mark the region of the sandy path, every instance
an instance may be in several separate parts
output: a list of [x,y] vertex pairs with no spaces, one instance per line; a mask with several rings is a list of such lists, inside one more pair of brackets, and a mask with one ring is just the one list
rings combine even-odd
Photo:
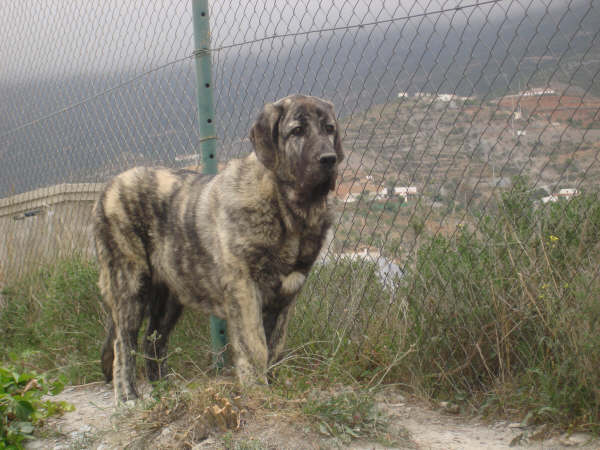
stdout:
[[[383,413],[389,416],[391,433],[395,430],[400,434],[408,431],[409,438],[400,441],[399,448],[410,448],[440,450],[495,450],[510,449],[512,441],[517,448],[555,450],[570,448],[600,449],[600,441],[589,442],[590,436],[578,434],[569,438],[563,436],[544,441],[535,441],[527,439],[536,430],[518,427],[514,424],[500,422],[492,426],[459,416],[432,410],[424,406],[407,401],[400,395],[389,395],[380,399],[378,406]],[[68,387],[54,399],[67,401],[75,406],[75,410],[48,422],[46,438],[27,443],[27,449],[56,449],[89,448],[104,450],[122,448],[135,438],[130,428],[126,433],[119,426],[123,416],[114,410],[112,388],[102,383],[93,383],[88,385]],[[242,431],[237,434],[240,439],[262,444],[258,448],[331,448],[336,446],[335,442],[297,425],[277,421],[277,427],[253,423],[250,419]],[[224,448],[224,442],[218,435],[200,444],[196,448]],[[349,448],[360,449],[386,449],[382,444],[367,442],[355,442]],[[169,434],[167,429],[163,434]]]

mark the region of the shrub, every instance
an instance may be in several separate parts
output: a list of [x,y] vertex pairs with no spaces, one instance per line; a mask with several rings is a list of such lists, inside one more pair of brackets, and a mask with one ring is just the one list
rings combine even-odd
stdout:
[[516,182],[512,191],[502,196],[497,214],[480,216],[477,229],[472,231],[462,227],[453,237],[434,236],[419,249],[401,287],[411,319],[407,324],[404,339],[417,349],[405,362],[412,378],[422,390],[432,395],[445,397],[484,396],[487,408],[493,404],[502,409],[518,406],[521,411],[541,412],[564,424],[597,428],[600,423],[600,376],[596,369],[600,363],[600,336],[594,331],[600,318],[600,305],[597,300],[600,286],[596,271],[600,242],[600,201],[596,194],[582,195],[571,200],[535,208],[527,184]]
[[62,391],[63,383],[57,380],[48,381],[44,376],[40,376],[33,372],[24,372],[20,373],[11,367],[0,366],[0,448],[10,448],[21,449],[24,441],[32,438],[34,429],[43,419],[70,409],[69,405],[64,402],[55,402],[48,400],[43,400],[42,396],[49,394],[55,395]]
[[600,335],[596,332],[600,318],[600,280],[597,274],[597,262],[600,255],[600,200],[595,193],[582,194],[567,201],[544,205],[535,202],[536,193],[524,179],[516,179],[510,192],[506,192],[491,211],[472,218],[472,226],[462,226],[451,236],[431,235],[420,229],[420,243],[412,258],[407,259],[402,277],[387,285],[378,277],[375,262],[341,260],[315,268],[302,292],[290,329],[290,345],[296,348],[293,372],[308,383],[321,376],[360,382],[367,385],[381,382],[400,383],[432,398],[468,401],[490,414],[513,414],[554,421],[566,427],[598,429],[600,424]]

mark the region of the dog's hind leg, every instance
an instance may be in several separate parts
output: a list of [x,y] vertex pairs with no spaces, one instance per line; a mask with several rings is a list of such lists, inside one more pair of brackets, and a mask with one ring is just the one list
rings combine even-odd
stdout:
[[268,353],[268,365],[270,369],[273,364],[278,362],[285,345],[288,324],[293,307],[293,301],[278,309],[267,309],[263,310],[263,322],[267,341]]
[[136,377],[136,367],[137,335],[142,322],[146,305],[148,284],[148,276],[130,264],[126,264],[126,269],[115,267],[111,275],[112,317],[114,324],[114,348],[113,379],[116,403],[137,399],[138,395],[135,385]]
[[107,336],[103,345],[101,353],[101,366],[106,382],[109,383],[113,378],[114,345],[115,335],[115,328],[114,323],[110,314],[109,313],[106,320]]
[[157,381],[166,375],[168,370],[167,357],[169,335],[177,322],[182,312],[183,307],[176,297],[164,286],[156,285],[152,288],[151,297],[149,325],[144,340],[144,352],[146,360],[146,373],[150,381]]

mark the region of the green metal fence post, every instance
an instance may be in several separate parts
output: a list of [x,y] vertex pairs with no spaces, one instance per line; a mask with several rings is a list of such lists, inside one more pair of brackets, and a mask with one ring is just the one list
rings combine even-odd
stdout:
[[[200,144],[203,166],[203,173],[210,174],[217,174],[216,139],[214,123],[213,90],[211,68],[209,13],[208,0],[192,0],[193,23],[195,48],[195,62],[197,86],[197,97],[200,137]],[[227,343],[226,321],[213,316],[210,316],[211,346],[213,354],[213,361],[217,368],[222,368],[225,364],[225,347]]]

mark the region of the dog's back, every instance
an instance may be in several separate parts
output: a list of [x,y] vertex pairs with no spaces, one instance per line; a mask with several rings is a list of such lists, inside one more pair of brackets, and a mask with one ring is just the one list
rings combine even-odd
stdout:
[[[104,277],[121,266],[125,272],[131,272],[132,265],[153,283],[163,283],[172,288],[174,284],[185,284],[186,276],[194,278],[194,265],[205,266],[210,256],[200,241],[196,217],[201,196],[212,176],[188,170],[174,170],[162,168],[137,167],[120,174],[108,183],[95,207],[94,227],[98,257],[100,265],[100,287],[111,284]],[[190,288],[198,285],[198,279],[189,279]]]
[[103,247],[110,252],[128,252],[128,256],[133,259],[146,258],[145,250],[151,236],[156,237],[164,234],[169,224],[169,215],[174,213],[173,207],[184,205],[176,203],[177,194],[181,189],[195,183],[204,183],[207,178],[191,171],[179,171],[163,168],[135,167],[117,176],[108,183],[95,207],[95,233],[97,244]]

